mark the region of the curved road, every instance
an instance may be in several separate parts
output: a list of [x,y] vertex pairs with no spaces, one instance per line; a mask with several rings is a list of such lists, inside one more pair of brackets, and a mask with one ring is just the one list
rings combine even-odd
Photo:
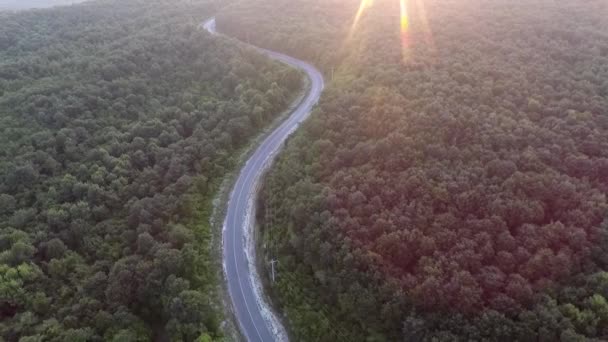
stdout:
[[[270,312],[268,306],[261,297],[260,285],[256,280],[254,262],[253,242],[250,234],[255,216],[252,212],[255,198],[260,180],[262,174],[269,166],[287,138],[310,113],[312,108],[317,102],[324,87],[324,80],[322,74],[313,66],[305,62],[283,54],[255,47],[269,57],[304,71],[310,80],[310,89],[304,98],[285,121],[269,135],[265,139],[250,157],[241,171],[230,197],[227,208],[227,215],[224,223],[223,234],[223,262],[226,279],[236,318],[240,326],[241,331],[248,341],[259,341],[264,342],[275,341],[285,338],[284,330]],[[203,27],[212,34],[217,34],[215,17],[203,23]]]

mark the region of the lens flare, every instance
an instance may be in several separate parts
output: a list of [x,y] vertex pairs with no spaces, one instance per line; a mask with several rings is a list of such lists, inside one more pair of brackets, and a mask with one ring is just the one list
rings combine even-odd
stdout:
[[373,5],[374,0],[362,0],[359,8],[357,13],[353,24],[353,29],[357,25],[361,17],[365,11]]
[[401,34],[402,56],[404,61],[407,61],[409,58],[410,36],[409,28],[410,24],[408,12],[408,4],[406,0],[400,0],[400,24]]
[[400,14],[401,32],[402,34],[407,33],[407,32],[409,28],[409,20],[407,8],[407,4],[406,0],[400,0]]
[[425,7],[424,0],[415,0],[415,9],[418,15],[419,20],[421,24],[421,28],[426,42],[433,54],[437,51],[436,50],[433,37]]
[[[425,42],[420,47],[430,52],[430,56],[435,56],[436,50],[426,11],[426,7],[425,0],[399,0],[399,35],[402,58],[404,62],[412,62],[414,44],[418,43],[420,39]],[[343,51],[349,47],[361,23],[361,21],[366,13],[374,4],[374,0],[360,0],[360,4],[356,13],[349,31],[339,50]],[[396,1],[392,0],[391,5],[397,5]],[[432,59],[427,57],[427,62]],[[391,11],[396,10],[393,6]]]
[[349,41],[351,36],[353,35],[364,12],[373,5],[374,0],[361,0],[361,2],[350,30],[349,35]]

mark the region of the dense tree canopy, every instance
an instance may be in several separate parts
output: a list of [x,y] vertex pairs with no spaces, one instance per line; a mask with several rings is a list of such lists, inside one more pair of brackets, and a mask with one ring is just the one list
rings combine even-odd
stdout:
[[[233,6],[220,17],[220,27],[244,39],[292,53],[321,64],[331,81],[316,113],[290,143],[266,183],[260,209],[266,253],[279,259],[279,278],[275,293],[297,340],[407,340],[575,341],[608,339],[607,272],[608,111],[608,23],[604,1],[502,1],[401,1],[378,0],[374,1],[304,1],[262,0]],[[294,41],[315,41],[297,50]],[[361,19],[355,26],[352,21],[361,7]]]
[[256,53],[198,30],[199,23],[218,8],[213,1],[186,1],[102,0],[64,8],[0,14],[0,341],[145,341],[149,340],[202,341],[221,338],[219,323],[221,315],[214,293],[219,271],[211,261],[210,203],[221,177],[234,166],[236,153],[287,104],[300,85],[298,72],[277,64]]

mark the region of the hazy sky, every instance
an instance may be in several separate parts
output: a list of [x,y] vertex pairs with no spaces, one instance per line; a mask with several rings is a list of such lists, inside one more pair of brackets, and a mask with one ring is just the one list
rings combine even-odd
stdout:
[[0,0],[0,9],[12,9],[16,10],[21,9],[50,7],[60,5],[66,5],[86,1],[84,0]]

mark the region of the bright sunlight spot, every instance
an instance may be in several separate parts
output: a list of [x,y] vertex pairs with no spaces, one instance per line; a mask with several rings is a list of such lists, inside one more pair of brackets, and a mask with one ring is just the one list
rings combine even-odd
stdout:
[[404,61],[407,61],[409,58],[409,49],[410,41],[409,26],[408,5],[407,0],[400,0],[400,24],[401,34],[402,56]]
[[373,5],[373,0],[361,0],[361,3],[358,10],[349,33],[348,37],[350,41],[350,39],[354,33],[359,22],[364,12]]

